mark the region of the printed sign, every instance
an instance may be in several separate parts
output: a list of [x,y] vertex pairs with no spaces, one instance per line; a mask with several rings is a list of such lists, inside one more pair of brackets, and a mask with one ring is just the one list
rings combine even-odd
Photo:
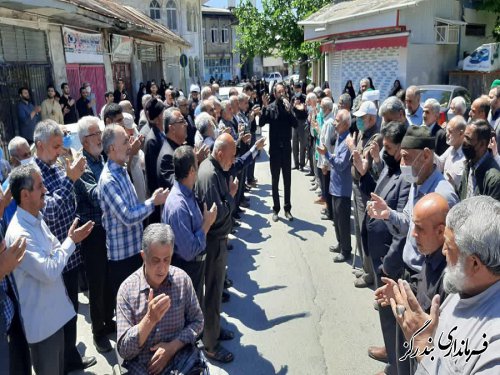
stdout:
[[85,33],[65,27],[63,27],[63,38],[65,54],[67,63],[103,63],[103,52],[104,50],[102,37],[100,33]]
[[112,36],[112,57],[113,61],[129,62],[133,54],[133,38],[128,37],[114,34]]

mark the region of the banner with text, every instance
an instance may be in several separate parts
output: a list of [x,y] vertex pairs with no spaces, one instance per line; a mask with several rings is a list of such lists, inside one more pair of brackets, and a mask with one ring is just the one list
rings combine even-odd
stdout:
[[63,28],[63,37],[65,54],[67,63],[103,63],[103,51],[104,51],[102,35],[99,33],[87,33],[64,27]]

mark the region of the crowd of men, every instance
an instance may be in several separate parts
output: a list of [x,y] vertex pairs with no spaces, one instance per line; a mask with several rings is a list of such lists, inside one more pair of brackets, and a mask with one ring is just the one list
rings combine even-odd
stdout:
[[[368,347],[368,356],[385,364],[381,374],[497,373],[500,365],[498,330],[500,326],[500,299],[493,297],[500,287],[500,249],[498,240],[500,232],[500,159],[498,155],[500,135],[500,80],[494,81],[489,92],[473,101],[469,111],[464,98],[456,97],[452,99],[446,122],[440,123],[441,103],[431,98],[421,103],[418,87],[412,85],[381,102],[373,99],[373,83],[367,78],[360,81],[360,89],[353,103],[347,90],[334,105],[329,91],[310,85],[307,89],[305,101],[308,114],[304,124],[310,140],[299,148],[309,159],[312,190],[317,192],[319,198],[314,202],[322,205],[321,219],[333,221],[337,242],[328,249],[335,254],[333,260],[338,263],[352,260],[353,247],[358,250],[363,260],[361,269],[355,271],[354,287],[363,288],[375,284],[375,293],[384,345]],[[299,88],[294,101],[296,114],[303,109]],[[355,243],[351,244],[350,208],[354,215]],[[298,159],[295,151],[295,169],[303,169],[304,157]],[[296,139],[304,139],[304,135],[299,133]],[[442,337],[446,337],[447,345],[442,344]],[[444,302],[439,312],[439,300]]]
[[[5,182],[1,203],[3,247],[1,255],[1,365],[6,374],[31,373],[31,367],[38,374],[61,374],[95,365],[95,357],[82,357],[77,350],[76,315],[82,280],[87,284],[93,340],[97,351],[103,353],[113,350],[110,339],[117,332],[117,352],[124,367],[133,373],[156,374],[206,367],[206,358],[223,362],[232,361],[234,356],[220,342],[234,338],[234,333],[220,325],[221,304],[231,296],[225,290],[233,285],[227,276],[228,234],[235,234],[249,201],[246,193],[258,185],[253,172],[256,158],[265,145],[265,138],[256,139],[256,117],[261,111],[250,99],[254,89],[250,84],[243,93],[233,90],[228,100],[218,100],[218,85],[202,87],[192,85],[189,98],[166,91],[165,98],[147,94],[142,97],[144,108],[139,115],[141,126],[136,125],[134,110],[119,80],[117,94],[108,96],[101,118],[94,116],[87,88],[82,86],[83,107],[71,98],[65,103],[54,101],[54,87],[48,87],[49,105],[44,101],[40,110],[30,104],[28,89],[20,90],[19,116],[25,120],[22,135],[11,140],[8,146],[12,170]],[[65,124],[65,117],[76,108],[79,149]],[[62,92],[69,92],[65,83]]]
[[[433,98],[421,103],[419,90],[414,85],[382,102],[370,100],[373,81],[362,79],[357,97],[344,92],[336,104],[328,87],[275,84],[270,93],[259,92],[248,82],[240,92],[231,88],[228,100],[218,100],[218,84],[202,87],[192,84],[188,98],[172,88],[166,88],[162,99],[155,84],[141,98],[142,110],[135,112],[121,80],[116,91],[106,94],[107,101],[98,118],[87,86],[82,87],[79,101],[70,98],[68,84],[62,84],[63,95],[57,103],[53,86],[47,88],[48,99],[38,108],[30,104],[28,89],[20,89],[19,116],[22,136],[10,140],[8,148],[12,170],[4,183],[0,206],[4,238],[0,255],[0,367],[7,373],[61,374],[95,365],[95,357],[82,357],[77,349],[76,315],[82,275],[86,278],[94,344],[99,353],[113,350],[109,338],[116,334],[117,353],[131,373],[162,374],[194,368],[204,371],[205,358],[230,363],[235,357],[220,342],[234,338],[234,333],[220,324],[222,303],[229,301],[232,282],[227,276],[228,236],[235,233],[250,201],[245,193],[256,188],[255,160],[267,140],[257,137],[257,127],[269,124],[269,154],[273,204],[272,221],[278,221],[281,208],[278,183],[283,175],[285,218],[291,222],[291,167],[311,177],[311,190],[317,192],[323,220],[332,220],[337,243],[330,247],[335,264],[352,260],[353,248],[359,250],[364,266],[356,272],[355,287],[367,287],[373,283],[385,346],[368,348],[368,356],[385,363],[384,374],[439,373],[467,369],[467,374],[499,366],[499,299],[493,298],[500,286],[500,252],[499,248],[500,184],[499,150],[500,124],[500,81],[495,81],[488,94],[473,101],[468,115],[464,98],[454,98],[445,123],[439,124],[441,104]],[[456,342],[469,337],[468,355],[449,356],[434,345],[457,324]],[[74,149],[75,142],[64,125],[77,120],[79,150]],[[354,212],[355,244],[351,244],[350,210]],[[408,353],[407,341],[418,353]]]

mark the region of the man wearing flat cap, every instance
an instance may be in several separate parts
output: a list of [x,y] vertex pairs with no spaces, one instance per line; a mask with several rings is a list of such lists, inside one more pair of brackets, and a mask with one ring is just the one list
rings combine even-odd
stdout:
[[[415,225],[413,221],[413,208],[422,197],[433,192],[437,193],[447,200],[449,207],[453,207],[458,201],[458,197],[450,183],[443,176],[434,163],[434,156],[435,138],[430,135],[430,130],[426,127],[410,126],[407,131],[401,143],[401,176],[411,184],[408,201],[402,213],[391,209],[383,199],[372,193],[372,199],[368,204],[368,213],[370,217],[385,220],[387,226],[393,236],[406,236],[406,242],[402,252],[401,277],[408,280],[421,271],[424,260],[424,256],[419,252],[415,239],[412,235]],[[403,345],[405,338],[399,330],[397,340],[397,345],[401,355],[405,353]],[[409,364],[403,362],[398,362],[398,373],[404,374],[409,373],[409,368],[402,367]]]

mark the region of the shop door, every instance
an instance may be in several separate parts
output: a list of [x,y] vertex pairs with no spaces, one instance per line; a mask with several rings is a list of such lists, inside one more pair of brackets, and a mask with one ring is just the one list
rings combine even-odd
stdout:
[[80,65],[80,78],[82,82],[89,82],[91,86],[93,95],[95,94],[97,113],[96,111],[96,115],[99,113],[105,102],[104,97],[105,92],[107,91],[104,65]]
[[42,101],[46,98],[46,86],[52,82],[51,66],[48,64],[30,64],[21,63],[17,64],[0,64],[0,130],[3,142],[7,142],[17,134],[18,125],[17,112],[17,104],[19,100],[18,89],[24,86],[30,89],[31,98],[34,104],[40,105]]
[[132,86],[131,71],[130,64],[126,63],[112,63],[113,77],[113,82],[116,88],[117,80],[120,78],[124,80],[126,90],[131,97],[131,103],[134,105],[135,92]]

